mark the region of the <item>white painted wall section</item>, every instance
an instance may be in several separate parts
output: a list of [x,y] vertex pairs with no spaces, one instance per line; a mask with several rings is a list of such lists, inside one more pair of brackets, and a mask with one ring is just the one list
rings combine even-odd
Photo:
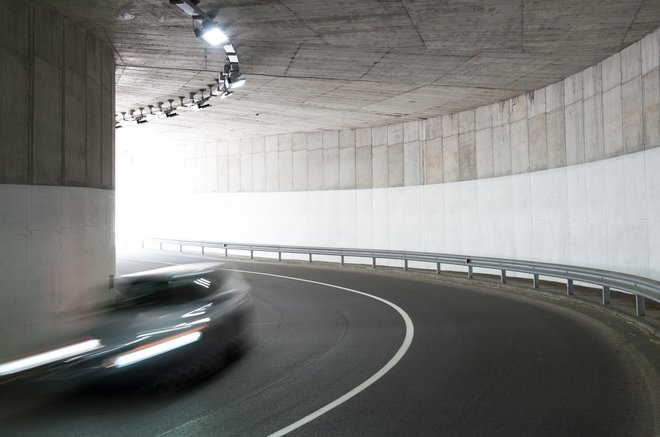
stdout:
[[117,229],[120,239],[126,240],[140,236],[272,244],[307,245],[425,251],[522,259],[571,264],[626,272],[660,279],[660,147],[609,159],[529,173],[451,183],[375,189],[263,193],[172,193],[165,190],[156,191],[145,188],[118,191]]

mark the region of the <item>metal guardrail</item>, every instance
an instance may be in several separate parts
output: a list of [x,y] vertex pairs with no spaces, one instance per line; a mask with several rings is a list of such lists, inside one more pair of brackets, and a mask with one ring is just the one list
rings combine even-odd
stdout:
[[422,252],[316,247],[248,244],[167,239],[143,238],[141,247],[145,248],[145,242],[158,243],[161,251],[164,244],[179,246],[179,251],[183,251],[184,247],[199,247],[203,255],[206,248],[223,249],[225,257],[229,255],[229,250],[249,252],[252,260],[255,252],[278,253],[278,260],[282,261],[282,254],[307,254],[311,264],[314,256],[337,256],[343,266],[346,257],[371,258],[373,268],[377,267],[377,259],[390,259],[403,261],[405,271],[410,261],[430,263],[434,263],[436,273],[441,274],[441,264],[465,266],[467,270],[467,278],[473,278],[473,268],[500,270],[501,283],[506,283],[508,271],[531,274],[533,288],[539,288],[539,276],[558,278],[566,280],[566,295],[573,295],[574,280],[602,287],[602,302],[605,306],[610,303],[610,291],[620,291],[635,295],[637,317],[645,315],[645,298],[660,302],[660,281],[634,275],[591,268],[548,263],[496,258]]

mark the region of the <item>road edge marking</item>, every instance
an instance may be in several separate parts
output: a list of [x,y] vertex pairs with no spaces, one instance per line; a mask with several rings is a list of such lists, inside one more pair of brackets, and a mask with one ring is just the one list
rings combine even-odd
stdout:
[[349,400],[379,380],[393,368],[403,357],[409,348],[414,336],[414,326],[410,317],[401,307],[385,299],[374,295],[350,288],[322,282],[307,279],[269,273],[235,269],[224,269],[244,273],[275,277],[279,278],[299,281],[338,289],[362,295],[371,298],[391,307],[401,316],[405,324],[406,330],[403,342],[397,351],[387,363],[369,378],[348,392],[331,402],[291,424],[275,432],[268,435],[268,437],[281,437],[303,426],[335,408]]

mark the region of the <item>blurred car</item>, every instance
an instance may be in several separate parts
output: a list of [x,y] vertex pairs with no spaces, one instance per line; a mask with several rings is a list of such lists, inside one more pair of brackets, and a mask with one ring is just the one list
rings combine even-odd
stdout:
[[248,341],[246,328],[253,306],[249,285],[238,272],[227,270],[223,263],[200,263],[175,266],[126,275],[115,279],[116,300],[87,315],[93,320],[84,336],[73,342],[0,364],[0,380],[27,381],[48,384],[61,384],[66,387],[101,381],[113,384],[154,383],[165,391],[182,387],[210,375],[244,350]]

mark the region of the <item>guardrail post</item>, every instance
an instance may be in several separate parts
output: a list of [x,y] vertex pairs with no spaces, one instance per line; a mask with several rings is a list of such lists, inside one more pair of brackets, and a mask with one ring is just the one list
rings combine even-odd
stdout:
[[312,253],[309,253],[309,263],[312,263]]
[[636,303],[636,315],[639,316],[644,316],[645,314],[645,298],[642,296],[637,294],[635,295]]
[[253,252],[253,250],[250,250],[250,258],[251,260],[254,259]]
[[603,286],[602,295],[602,301],[603,305],[606,305],[610,303],[610,287],[608,286]]
[[343,267],[344,264],[344,255],[341,255],[341,260],[340,262]]
[[573,280],[571,279],[567,279],[566,291],[566,295],[568,296],[572,296],[574,291]]
[[501,283],[504,284],[506,283],[507,278],[506,274],[506,270],[502,269],[501,272]]
[[228,250],[226,247],[224,250],[224,256],[227,257],[228,257]]
[[278,261],[281,261],[282,259],[282,255],[281,251],[278,251]]
[[408,261],[406,258],[404,261],[404,270],[407,271],[408,269]]
[[441,263],[437,262],[439,263],[436,263],[436,274],[438,274],[438,276],[441,272]]
[[537,274],[533,274],[533,288],[539,288],[539,275]]
[[472,266],[468,266],[468,276],[466,276],[470,279],[473,278],[473,268]]
[[372,257],[372,268],[376,268],[376,257]]

